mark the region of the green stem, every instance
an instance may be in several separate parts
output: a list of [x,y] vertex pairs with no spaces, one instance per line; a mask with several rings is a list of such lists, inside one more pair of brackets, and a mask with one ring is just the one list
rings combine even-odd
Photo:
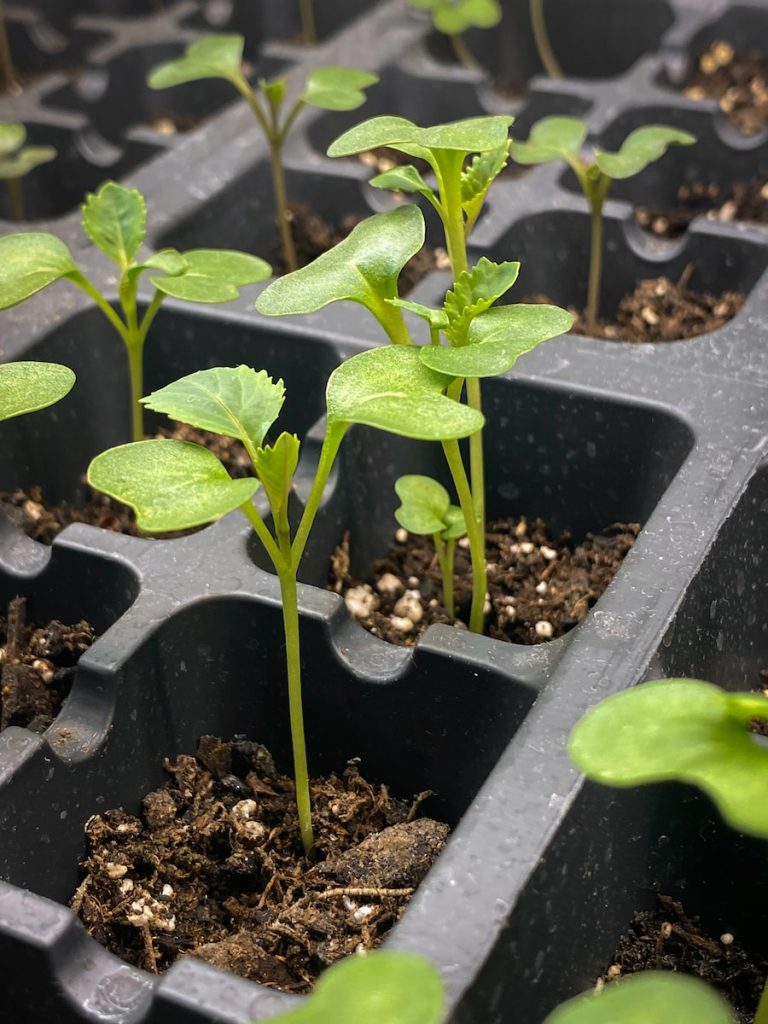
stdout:
[[472,569],[473,587],[469,626],[471,631],[482,634],[484,625],[484,610],[487,581],[485,554],[485,539],[475,516],[472,495],[457,441],[444,441],[442,444],[462,511],[464,515],[470,547]]
[[439,210],[444,228],[446,244],[454,282],[462,272],[467,270],[466,238],[461,193],[461,178],[463,162],[463,155],[454,151],[443,151],[441,159],[436,162],[436,167],[441,201]]
[[17,223],[23,222],[25,218],[24,211],[23,186],[20,178],[14,177],[6,179],[9,194],[12,218]]
[[250,499],[240,506],[240,510],[244,513],[253,527],[267,554],[278,573],[288,571],[290,567],[289,563],[285,563],[283,555],[275,542],[266,525],[259,515]]
[[315,45],[317,42],[317,38],[314,13],[314,0],[299,0],[300,12],[302,28],[302,34],[304,41],[307,45]]
[[[482,428],[469,437],[471,486],[475,515],[484,535],[485,531],[485,498],[483,432]],[[468,406],[482,414],[482,399],[480,382],[478,378],[467,378],[466,382],[467,402]]]
[[270,142],[270,160],[272,175],[274,197],[284,259],[288,272],[292,272],[299,268],[291,226],[282,156],[282,142],[272,138]]
[[444,542],[440,533],[433,534],[433,539],[441,572],[443,589],[443,604],[450,618],[455,618],[453,580],[455,540],[451,539]]
[[603,214],[604,196],[596,192],[589,197],[591,212],[591,233],[588,290],[586,313],[586,325],[588,331],[592,332],[596,329],[599,310],[602,272],[603,248]]
[[546,24],[544,9],[544,0],[529,0],[530,18],[533,35],[540,60],[550,78],[557,79],[563,78],[563,73],[552,49]]
[[454,53],[461,64],[470,71],[482,73],[483,69],[472,53],[463,37],[460,33],[449,34],[449,37]]
[[127,334],[126,343],[128,354],[131,397],[132,437],[133,441],[140,441],[144,439],[143,410],[140,400],[143,396],[143,348],[144,336],[139,325],[136,297],[138,282],[138,274],[133,279],[124,271],[119,288],[119,295],[125,319]]
[[105,298],[91,283],[87,278],[78,271],[67,276],[70,280],[90,296],[112,325],[126,345],[129,343],[128,330],[126,325]]
[[4,0],[0,0],[0,91],[11,90],[17,83],[16,73],[12,57],[7,31],[4,9]]
[[377,295],[370,293],[368,301],[365,305],[382,327],[393,344],[409,345],[413,343],[404,319],[401,308],[385,301],[381,301]]
[[165,296],[162,292],[156,291],[139,325],[139,335],[142,345],[145,341],[150,327],[160,307]]
[[754,1019],[754,1024],[768,1024],[768,984],[766,984],[761,995]]
[[335,424],[328,428],[324,439],[312,488],[294,538],[291,550],[291,557],[297,572],[309,534],[319,507],[320,501],[338,451],[347,429],[348,424]]

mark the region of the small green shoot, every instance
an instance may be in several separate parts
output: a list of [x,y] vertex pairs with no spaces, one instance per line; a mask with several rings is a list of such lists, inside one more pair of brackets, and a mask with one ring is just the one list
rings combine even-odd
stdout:
[[537,51],[542,64],[551,79],[560,79],[564,77],[562,70],[552,48],[547,27],[544,6],[544,0],[529,0],[529,9],[531,26]]
[[538,164],[558,160],[567,162],[576,175],[591,210],[591,238],[586,320],[588,330],[595,330],[599,311],[603,257],[603,208],[612,180],[632,177],[663,156],[670,145],[691,145],[697,140],[688,132],[662,125],[649,125],[633,130],[616,153],[594,149],[592,162],[582,157],[581,151],[587,132],[585,123],[578,119],[566,117],[546,117],[533,126],[527,142],[512,142],[511,151],[512,158],[521,164]]
[[0,364],[0,421],[43,409],[58,402],[70,392],[75,382],[75,375],[72,370],[60,364],[30,361]]
[[22,184],[21,179],[38,166],[55,159],[57,152],[53,146],[25,146],[27,131],[21,123],[0,122],[0,178],[6,180],[9,193],[12,216],[15,221],[20,222],[25,220]]
[[440,483],[427,476],[413,474],[400,477],[395,483],[395,491],[402,503],[394,513],[398,523],[409,532],[418,535],[432,536],[443,581],[443,604],[448,615],[453,618],[455,613],[454,602],[454,569],[456,541],[467,534],[463,511],[459,507],[451,504],[449,493]]
[[299,0],[299,9],[303,40],[306,45],[316,45],[317,41],[317,35],[315,23],[314,0]]
[[[277,573],[281,590],[289,701],[299,825],[305,852],[309,855],[314,847],[302,702],[297,585],[298,568],[336,455],[350,425],[359,424],[422,440],[454,442],[482,427],[482,416],[443,395],[450,380],[422,364],[414,347],[390,346],[360,353],[339,366],[330,376],[326,391],[326,430],[315,477],[301,520],[293,537],[287,512],[301,445],[296,435],[282,432],[271,446],[264,441],[285,400],[283,383],[245,366],[199,371],[170,384],[142,400],[147,407],[199,428],[241,440],[252,462],[255,478],[233,480],[208,448],[172,439],[141,441],[111,449],[94,458],[88,470],[89,484],[134,508],[140,530],[163,532],[203,525],[240,508],[253,527]],[[262,485],[271,513],[271,529],[259,515],[250,497]]]
[[286,108],[287,80],[283,78],[267,81],[261,78],[255,91],[250,84],[243,68],[244,37],[237,35],[223,35],[205,38],[189,45],[183,57],[156,67],[147,78],[152,89],[163,89],[189,82],[213,78],[221,78],[231,83],[247,102],[261,127],[269,148],[275,205],[285,265],[288,271],[296,271],[298,264],[291,228],[283,161],[283,153],[285,142],[299,114],[306,105],[333,111],[354,110],[366,101],[364,90],[378,82],[377,76],[360,70],[340,67],[320,67],[309,73],[300,96]]
[[407,0],[412,7],[429,10],[434,28],[448,36],[457,59],[469,70],[478,72],[483,71],[463,38],[463,33],[470,28],[492,28],[501,22],[502,12],[499,0]]
[[441,1024],[444,998],[442,982],[437,972],[428,961],[415,954],[382,950],[370,953],[353,955],[335,964],[322,974],[309,997],[299,1008],[271,1019],[271,1024]]
[[[118,291],[121,316],[107,299],[78,268],[68,247],[55,235],[38,232],[17,233],[0,237],[0,309],[7,309],[20,303],[56,281],[66,280],[83,290],[95,303],[115,329],[126,346],[130,375],[133,440],[143,438],[143,418],[140,400],[143,390],[143,350],[149,329],[166,294],[197,303],[221,303],[237,298],[241,287],[258,282],[270,275],[270,267],[263,260],[245,253],[223,250],[193,250],[183,254],[171,249],[165,249],[139,262],[138,254],[145,237],[146,207],[141,192],[107,181],[93,194],[88,195],[82,209],[82,227],[88,238],[120,269]],[[156,292],[142,317],[138,314],[137,293],[141,275],[148,274]]]

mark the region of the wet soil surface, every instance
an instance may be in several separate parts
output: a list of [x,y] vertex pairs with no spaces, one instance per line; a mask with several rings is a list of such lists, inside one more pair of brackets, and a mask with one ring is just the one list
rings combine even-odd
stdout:
[[[615,575],[640,530],[639,524],[615,524],[598,535],[590,534],[577,545],[567,533],[554,539],[543,520],[510,519],[491,522],[485,538],[490,602],[485,628],[489,636],[516,643],[535,644],[563,635],[583,620]],[[372,634],[399,645],[413,646],[431,623],[451,623],[461,628],[468,619],[471,600],[471,567],[468,548],[457,545],[455,581],[457,620],[450,619],[442,603],[442,581],[431,537],[414,536],[400,529],[385,558],[373,562],[364,581],[350,574],[349,546],[347,541],[333,555],[330,589],[343,594],[349,612]]]
[[768,128],[768,60],[758,51],[736,52],[731,44],[725,41],[717,41],[695,58],[684,88],[685,95],[696,100],[707,98],[716,99],[720,107],[743,135],[753,135]]
[[[40,487],[32,487],[8,492],[0,492],[0,512],[31,538],[44,544],[51,544],[64,527],[74,523],[82,523],[133,536],[153,537],[137,529],[134,511],[105,495],[89,488],[86,501],[78,505],[68,502],[48,506]],[[244,447],[235,439],[223,437],[182,424],[177,424],[172,428],[160,428],[155,436],[189,441],[205,445],[223,462],[231,476],[238,478],[251,475],[252,468]],[[167,539],[192,534],[205,527],[154,536]]]
[[356,951],[375,947],[395,923],[446,841],[448,826],[416,815],[425,793],[408,803],[392,798],[386,787],[368,784],[351,762],[343,773],[312,781],[313,820],[318,858],[313,863],[304,858],[298,832],[293,781],[277,772],[267,748],[237,736],[231,743],[204,736],[196,756],[180,755],[164,763],[171,780],[144,798],[138,818],[118,808],[92,817],[86,824],[88,847],[84,878],[71,903],[90,933],[111,951],[135,965],[156,973],[166,970],[180,955],[190,954],[239,975],[288,992],[305,992],[326,966]]
[[635,212],[635,218],[640,225],[657,237],[670,239],[680,237],[696,217],[703,216],[710,220],[722,223],[745,222],[768,224],[768,176],[762,175],[746,183],[737,183],[727,188],[712,184],[697,183],[679,187],[676,205],[669,209],[658,207],[640,207]]
[[738,945],[738,937],[728,933],[714,937],[703,932],[696,918],[689,918],[681,904],[667,896],[659,895],[659,908],[653,912],[641,912],[636,914],[628,931],[621,939],[611,964],[598,984],[610,982],[642,970],[672,970],[699,977],[717,988],[734,1008],[738,1024],[752,1024],[768,968],[768,961],[754,959]]
[[90,647],[95,638],[94,629],[85,620],[71,626],[54,619],[41,628],[27,621],[26,601],[17,596],[9,604],[6,615],[0,616],[0,731],[9,726],[21,726],[38,733],[44,732],[56,716],[70,690],[79,657]]

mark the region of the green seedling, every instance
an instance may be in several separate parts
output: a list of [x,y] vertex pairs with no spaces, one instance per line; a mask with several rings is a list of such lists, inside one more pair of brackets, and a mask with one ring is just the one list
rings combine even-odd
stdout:
[[335,111],[347,111],[359,108],[366,100],[364,90],[379,81],[376,75],[354,69],[338,67],[317,68],[309,74],[299,97],[286,107],[288,83],[285,77],[268,81],[261,78],[255,91],[250,84],[243,68],[244,38],[239,35],[225,35],[205,38],[189,45],[183,57],[155,68],[148,77],[148,85],[154,89],[163,89],[189,82],[219,77],[229,82],[244,97],[259,123],[269,148],[275,205],[286,269],[293,272],[298,265],[290,223],[290,216],[283,163],[283,151],[286,140],[299,114],[306,106]]
[[552,48],[547,27],[544,6],[544,0],[529,0],[529,9],[532,32],[539,57],[549,77],[559,79],[563,77],[563,73]]
[[581,152],[587,133],[586,124],[579,119],[564,117],[547,117],[534,124],[527,142],[513,142],[511,148],[512,158],[522,164],[538,164],[558,160],[564,161],[573,169],[589,205],[591,214],[591,240],[586,315],[587,328],[592,331],[596,327],[599,309],[603,259],[603,208],[612,180],[632,177],[663,156],[670,145],[691,145],[697,140],[688,132],[662,125],[650,125],[639,128],[629,134],[617,152],[608,152],[595,148],[592,162],[582,157]]
[[[443,395],[450,379],[424,366],[414,348],[388,346],[358,354],[339,366],[330,376],[326,391],[326,430],[314,480],[296,533],[292,538],[287,509],[301,446],[297,436],[283,431],[271,446],[264,439],[280,412],[284,396],[283,383],[247,367],[216,368],[191,374],[143,399],[146,407],[196,427],[241,440],[250,457],[256,478],[233,480],[212,452],[198,445],[170,439],[141,441],[111,449],[94,459],[87,474],[90,485],[134,508],[139,528],[151,532],[174,531],[208,523],[238,508],[245,514],[274,566],[280,585],[285,636],[288,689],[299,824],[304,849],[309,856],[314,846],[301,693],[301,666],[297,596],[297,572],[325,486],[344,436],[352,424],[360,424],[417,439],[454,442],[476,431],[483,424],[481,415]],[[262,485],[271,513],[271,530],[257,511],[250,497]]]
[[70,392],[75,382],[75,374],[67,367],[53,363],[29,361],[19,361],[0,365],[0,422],[17,416],[41,410],[58,402]]
[[427,476],[413,474],[400,477],[395,483],[395,491],[402,504],[394,513],[398,523],[409,532],[418,535],[432,536],[443,581],[443,604],[449,616],[454,618],[454,570],[456,541],[466,535],[466,526],[461,508],[451,504],[448,491],[437,481]]
[[57,152],[53,146],[25,146],[26,130],[21,123],[2,122],[0,126],[0,177],[6,181],[10,198],[12,217],[16,222],[24,221],[24,208],[22,184],[21,179],[38,166],[55,159]]
[[271,1024],[441,1024],[444,996],[440,976],[428,961],[414,954],[383,950],[365,954],[355,954],[332,966],[322,974],[311,994],[299,1008],[271,1019]]
[[[269,265],[257,257],[236,251],[196,249],[182,254],[173,249],[165,249],[141,261],[136,258],[145,236],[146,208],[141,192],[107,181],[95,194],[88,195],[82,209],[82,227],[88,237],[119,269],[119,313],[77,266],[69,249],[58,237],[48,233],[34,232],[11,234],[0,238],[0,309],[12,308],[56,281],[66,280],[83,290],[95,303],[118,333],[127,350],[130,375],[133,440],[143,438],[143,417],[140,399],[143,392],[143,351],[149,329],[165,297],[170,296],[196,303],[223,303],[237,298],[241,287],[263,280],[271,274]],[[140,279],[143,273],[149,273],[155,294],[143,315],[139,314],[137,296]]]
[[502,13],[499,0],[408,0],[411,6],[429,11],[434,28],[448,36],[456,56],[460,63],[472,71],[483,71],[467,44],[463,34],[468,28],[492,28],[501,21]]

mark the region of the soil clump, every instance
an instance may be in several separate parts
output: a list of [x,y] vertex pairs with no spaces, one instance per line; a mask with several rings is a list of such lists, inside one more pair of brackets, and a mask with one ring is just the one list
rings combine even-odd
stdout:
[[684,92],[687,97],[698,100],[708,98],[717,100],[720,108],[741,133],[748,136],[764,131],[768,126],[768,60],[757,50],[737,52],[728,41],[718,40],[695,58],[684,87]]
[[725,189],[713,183],[708,184],[698,183],[680,186],[677,193],[676,205],[668,209],[661,207],[640,207],[635,212],[635,218],[640,225],[657,237],[671,239],[681,236],[696,217],[703,216],[709,220],[722,223],[745,222],[768,224],[768,176],[761,175],[745,183],[737,183]]

